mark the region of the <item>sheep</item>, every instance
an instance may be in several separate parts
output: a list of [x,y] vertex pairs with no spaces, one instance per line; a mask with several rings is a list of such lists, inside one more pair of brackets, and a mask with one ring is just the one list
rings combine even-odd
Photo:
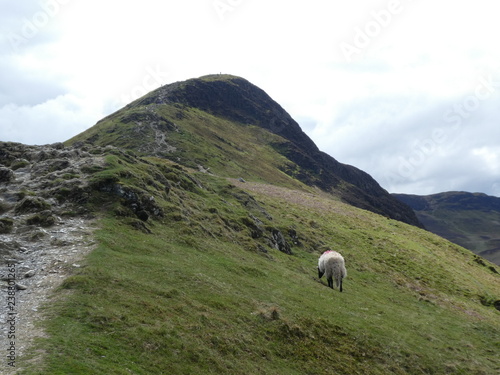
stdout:
[[333,289],[333,279],[335,279],[337,287],[339,287],[341,293],[342,291],[342,279],[347,276],[344,259],[341,254],[335,251],[330,250],[323,253],[320,257],[318,261],[318,277],[321,278],[325,273],[328,282],[328,286]]

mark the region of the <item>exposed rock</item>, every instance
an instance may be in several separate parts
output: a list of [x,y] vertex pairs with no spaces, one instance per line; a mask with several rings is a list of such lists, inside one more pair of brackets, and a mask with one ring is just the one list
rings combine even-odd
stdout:
[[128,207],[143,221],[147,221],[150,215],[156,217],[163,217],[164,213],[162,208],[158,206],[153,196],[149,195],[144,192],[132,187],[125,186],[119,183],[114,178],[109,180],[100,180],[95,186],[95,188],[103,192],[114,194],[123,199],[124,205]]
[[147,234],[151,234],[152,232],[147,226],[144,222],[146,220],[142,221],[138,220],[134,220],[130,222],[130,225],[134,228],[143,232]]
[[250,215],[250,218],[245,217],[241,219],[241,221],[250,231],[250,236],[255,239],[263,237],[264,233],[264,228],[262,227],[262,223],[259,219],[252,215]]
[[0,241],[0,265],[12,261],[17,261],[18,258],[22,250],[22,248],[18,242],[12,239],[8,238],[2,238]]
[[268,252],[268,250],[263,246],[259,244],[257,246],[257,250],[263,253],[267,254]]
[[0,167],[0,184],[7,184],[14,180],[14,172],[9,168],[4,167]]
[[15,284],[16,289],[21,290],[26,290],[28,287],[26,285],[18,283]]
[[272,238],[272,242],[275,248],[282,252],[283,252],[287,254],[292,254],[291,248],[289,244],[285,239],[282,233],[278,229],[272,228],[274,229],[271,229]]
[[24,278],[28,278],[33,277],[36,273],[36,271],[34,270],[30,270],[28,271],[24,274]]
[[55,216],[53,215],[51,211],[47,210],[36,214],[32,216],[27,219],[27,224],[30,225],[36,225],[44,227],[49,227],[55,224],[57,220]]
[[234,185],[227,186],[231,189],[231,195],[235,198],[245,207],[251,212],[256,212],[254,213],[262,214],[267,220],[272,220],[272,216],[261,206],[253,196],[246,192],[242,190],[238,190],[234,189]]
[[12,219],[8,218],[0,218],[0,234],[6,234],[11,232],[13,227],[14,222]]
[[31,172],[35,177],[48,174],[47,173],[64,170],[70,167],[72,164],[69,159],[63,158],[65,159],[51,159],[42,161],[34,164],[31,170]]
[[296,245],[300,246],[303,244],[301,244],[297,234],[296,230],[290,228],[288,232],[289,235],[292,240],[294,245]]
[[49,209],[51,205],[42,198],[29,196],[24,198],[16,205],[15,210],[16,214],[20,214],[31,213]]
[[144,210],[140,210],[136,212],[137,217],[141,220],[143,221],[147,221],[149,217],[148,212]]

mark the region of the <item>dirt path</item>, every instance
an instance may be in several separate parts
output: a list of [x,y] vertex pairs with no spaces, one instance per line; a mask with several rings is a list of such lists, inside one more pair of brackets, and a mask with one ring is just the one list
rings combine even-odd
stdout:
[[35,241],[25,237],[16,235],[2,236],[1,241],[5,244],[10,244],[15,247],[16,253],[14,258],[9,257],[1,267],[1,275],[5,280],[1,290],[0,339],[1,351],[13,354],[10,359],[3,354],[0,366],[0,374],[16,373],[10,363],[14,361],[17,370],[20,366],[19,359],[25,355],[31,355],[30,346],[35,338],[44,337],[45,333],[40,323],[44,317],[42,307],[50,304],[52,299],[57,296],[57,289],[66,277],[76,269],[82,267],[82,260],[94,247],[91,234],[94,229],[93,221],[79,218],[63,219],[56,225],[49,229],[43,231],[43,237]]
[[25,355],[40,354],[31,352],[31,345],[35,338],[44,337],[45,333],[40,323],[44,318],[43,307],[49,305],[61,294],[57,289],[67,276],[84,266],[82,262],[87,254],[95,247],[92,234],[96,228],[95,219],[75,214],[79,209],[74,202],[66,201],[60,202],[53,195],[59,186],[79,188],[86,184],[86,178],[83,167],[103,163],[99,158],[77,149],[68,149],[61,145],[47,146],[29,146],[0,142],[0,156],[2,156],[0,167],[0,345],[1,352],[0,363],[0,374],[15,374],[21,367],[20,361]]

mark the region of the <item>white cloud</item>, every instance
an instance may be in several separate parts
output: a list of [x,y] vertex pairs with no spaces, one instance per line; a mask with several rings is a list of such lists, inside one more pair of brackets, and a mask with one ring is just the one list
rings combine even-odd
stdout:
[[48,144],[63,141],[71,137],[88,128],[88,124],[98,115],[102,114],[100,106],[89,107],[89,103],[69,94],[32,106],[24,105],[20,106],[13,104],[7,104],[0,108],[0,128],[2,132],[0,136],[2,141],[12,141],[30,144]]
[[493,146],[486,146],[475,148],[471,150],[471,154],[479,159],[477,163],[478,168],[489,174],[498,175],[500,174],[500,147],[492,145]]

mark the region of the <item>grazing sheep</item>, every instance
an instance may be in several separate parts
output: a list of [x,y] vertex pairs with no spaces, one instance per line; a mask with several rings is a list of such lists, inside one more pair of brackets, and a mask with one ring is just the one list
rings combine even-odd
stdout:
[[347,276],[344,259],[341,254],[335,251],[330,250],[323,253],[320,257],[318,263],[318,275],[320,279],[325,273],[328,282],[328,286],[333,289],[333,279],[335,279],[337,287],[339,287],[341,293],[342,291],[342,279]]

